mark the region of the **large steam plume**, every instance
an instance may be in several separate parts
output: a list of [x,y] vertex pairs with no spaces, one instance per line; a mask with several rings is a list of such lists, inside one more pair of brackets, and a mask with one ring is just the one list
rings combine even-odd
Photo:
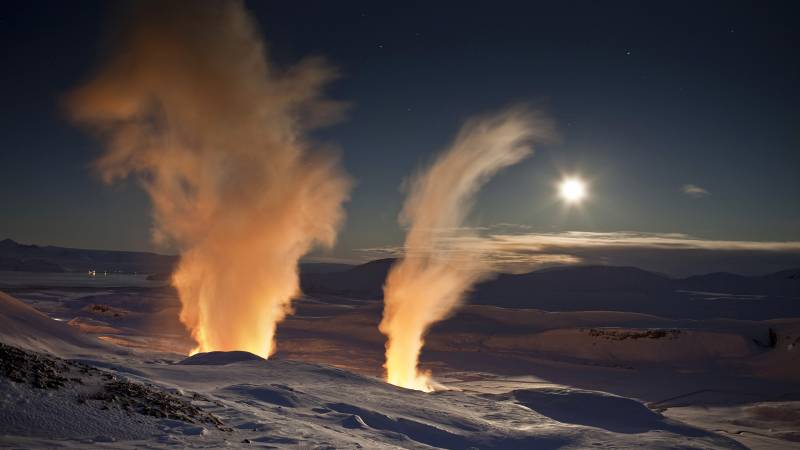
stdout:
[[182,257],[172,280],[183,302],[180,317],[198,344],[196,351],[246,350],[267,358],[274,350],[275,325],[290,311],[290,301],[299,294],[297,261],[316,244],[332,245],[344,217],[342,206],[352,185],[331,153],[314,151],[304,132],[338,118],[342,105],[321,98],[321,88],[336,74],[319,59],[307,59],[282,72],[267,62],[264,45],[255,24],[240,1],[136,2],[110,56],[93,78],[67,96],[71,118],[100,135],[107,149],[95,163],[106,182],[134,174],[153,202],[154,240],[177,246]]
[[401,223],[408,226],[404,247],[404,257],[390,269],[384,289],[384,314],[379,330],[388,337],[385,366],[388,382],[403,387],[426,391],[434,390],[429,374],[418,371],[418,361],[425,334],[432,324],[443,319],[457,306],[468,289],[492,269],[481,258],[481,251],[473,246],[466,252],[459,250],[459,239],[469,235],[462,224],[472,205],[474,194],[498,171],[518,162],[530,154],[531,148],[527,145],[532,139],[549,137],[551,128],[547,120],[518,108],[490,117],[470,120],[461,129],[451,147],[437,158],[431,166],[411,180],[409,193],[400,217]]

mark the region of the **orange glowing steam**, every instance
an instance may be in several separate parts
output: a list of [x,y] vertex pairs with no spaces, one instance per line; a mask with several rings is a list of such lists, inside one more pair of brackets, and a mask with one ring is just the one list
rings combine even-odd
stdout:
[[384,314],[379,330],[387,336],[385,369],[388,382],[395,385],[428,392],[437,389],[429,374],[419,371],[418,362],[425,335],[430,326],[450,314],[473,284],[487,275],[491,269],[482,259],[481,249],[471,245],[468,251],[459,246],[459,239],[471,235],[462,225],[471,207],[474,195],[498,171],[525,158],[532,151],[527,144],[531,139],[548,137],[552,134],[549,122],[543,118],[520,109],[512,109],[494,116],[470,120],[460,131],[451,147],[436,159],[430,167],[412,180],[409,194],[400,217],[402,223],[408,227],[404,248],[404,257],[390,269],[384,289]]
[[341,170],[335,155],[314,150],[304,135],[308,129],[328,123],[340,117],[343,105],[322,98],[321,90],[336,74],[319,58],[305,60],[285,71],[270,66],[258,29],[240,1],[135,2],[116,44],[115,51],[91,80],[68,95],[68,107],[73,120],[97,133],[106,145],[106,151],[95,163],[106,182],[134,174],[153,202],[154,240],[176,246],[181,259],[172,279],[182,302],[180,317],[198,344],[195,351],[244,350],[266,357],[274,352],[275,327],[291,310],[291,300],[299,295],[298,260],[315,245],[332,246],[344,217],[343,206],[352,183]]

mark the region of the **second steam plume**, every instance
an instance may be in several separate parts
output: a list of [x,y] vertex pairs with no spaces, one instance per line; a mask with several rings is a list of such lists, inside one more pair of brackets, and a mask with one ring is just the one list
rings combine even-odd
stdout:
[[267,60],[265,47],[254,22],[241,1],[135,2],[115,42],[114,51],[91,79],[68,96],[67,103],[72,119],[94,132],[105,142],[106,151],[95,164],[107,182],[133,174],[152,200],[155,239],[178,247],[181,259],[172,279],[183,305],[179,316],[197,343],[195,351],[244,350],[266,357],[273,353],[276,326],[290,310],[291,300],[299,295],[298,260],[315,245],[332,246],[344,217],[343,206],[352,184],[333,155],[315,148],[306,136],[308,130],[339,118],[342,105],[322,98],[321,90],[336,74],[321,60],[312,58],[280,71]]
[[497,172],[524,159],[532,152],[529,144],[532,140],[547,138],[552,134],[548,120],[521,109],[512,109],[497,115],[470,120],[461,129],[450,148],[444,152],[426,169],[411,180],[409,193],[400,217],[401,223],[408,226],[402,259],[390,268],[384,289],[384,314],[379,330],[387,336],[385,369],[388,383],[403,387],[431,392],[435,386],[429,375],[418,370],[418,362],[425,335],[431,325],[445,318],[451,313],[474,283],[488,274],[492,267],[485,262],[479,248],[471,247],[468,251],[459,247],[459,239],[469,235],[462,225],[471,208],[475,194]]

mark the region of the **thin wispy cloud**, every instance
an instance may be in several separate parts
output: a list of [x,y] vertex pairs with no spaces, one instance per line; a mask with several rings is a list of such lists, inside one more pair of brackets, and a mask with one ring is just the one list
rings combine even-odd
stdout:
[[686,234],[678,233],[613,232],[594,232],[569,231],[558,233],[498,234],[486,236],[497,245],[512,248],[538,249],[557,248],[583,248],[616,247],[666,249],[738,250],[759,251],[800,251],[800,242],[792,241],[760,241],[714,240],[697,238]]
[[710,195],[710,192],[706,189],[694,184],[686,184],[682,186],[682,192],[687,195],[691,197],[698,198],[704,197]]
[[[502,232],[493,232],[497,227],[488,227],[490,232],[448,240],[435,251],[444,251],[465,259],[479,257],[504,272],[521,273],[552,266],[581,264],[592,265],[631,265],[678,274],[688,274],[716,270],[753,271],[769,271],[772,267],[781,268],[800,262],[800,241],[760,241],[703,239],[680,233],[612,232],[594,232],[572,231],[553,233],[526,232],[522,227],[517,232],[507,231],[510,227],[504,226]],[[401,247],[387,246],[362,249],[358,251],[366,259],[371,259],[402,256],[404,251]],[[743,261],[756,261],[761,269],[747,269]]]

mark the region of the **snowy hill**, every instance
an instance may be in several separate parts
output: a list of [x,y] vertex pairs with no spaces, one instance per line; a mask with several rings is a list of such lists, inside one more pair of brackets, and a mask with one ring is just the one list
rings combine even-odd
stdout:
[[481,395],[452,391],[429,394],[401,389],[382,382],[329,367],[285,361],[230,362],[230,357],[222,352],[205,357],[205,365],[187,365],[128,361],[128,371],[114,371],[1,346],[0,401],[0,445],[20,445],[31,448],[51,446],[57,442],[73,447],[118,448],[217,447],[263,445],[289,448],[300,444],[312,448],[427,448],[470,449],[585,448],[591,445],[660,448],[743,448],[735,441],[667,418],[636,401],[600,392],[551,387],[517,390],[505,395]]
[[[0,445],[42,448],[57,445],[79,448],[136,448],[249,446],[351,448],[442,448],[463,449],[584,448],[592,446],[667,448],[743,448],[735,440],[664,417],[636,400],[592,390],[570,388],[550,383],[494,394],[473,386],[468,390],[451,390],[429,394],[394,387],[379,380],[323,365],[284,360],[265,360],[243,352],[212,352],[184,359],[176,355],[121,351],[73,331],[68,325],[52,320],[4,293],[0,301]],[[57,352],[74,354],[78,350],[81,359],[63,360],[51,354]]]
[[109,351],[112,350],[95,339],[80,333],[65,323],[54,320],[22,302],[0,291],[0,342],[30,350],[51,353],[59,355],[98,351]]

